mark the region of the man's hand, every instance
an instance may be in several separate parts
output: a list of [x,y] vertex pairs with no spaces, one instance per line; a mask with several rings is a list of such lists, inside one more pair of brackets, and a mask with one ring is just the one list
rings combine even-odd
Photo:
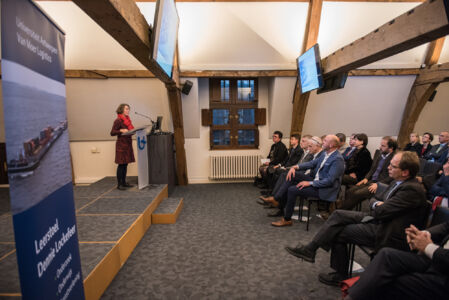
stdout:
[[281,165],[277,165],[272,168],[276,169],[280,167],[280,166]]
[[267,166],[269,165],[269,162],[265,162],[264,165]]
[[290,180],[295,177],[295,167],[292,167],[289,171],[286,177],[287,182],[288,181],[292,181]]
[[378,187],[377,183],[375,183],[371,184],[368,188],[368,191],[373,194],[376,193]]
[[311,185],[309,181],[303,181],[301,182],[296,185],[300,190]]
[[420,176],[416,176],[416,178],[418,181],[418,182],[422,183],[423,178]]
[[430,235],[430,233],[426,231],[421,231],[417,229],[414,225],[411,225],[410,227],[405,230],[407,238],[407,241],[411,250],[417,250],[423,253],[428,244],[431,244],[432,242]]
[[350,173],[349,176],[355,179],[357,178],[356,174],[354,173]]
[[368,182],[368,179],[364,178],[366,179],[364,179],[360,181],[355,185],[359,186],[365,184]]
[[121,134],[122,133],[124,133],[128,132],[128,129],[120,129]]

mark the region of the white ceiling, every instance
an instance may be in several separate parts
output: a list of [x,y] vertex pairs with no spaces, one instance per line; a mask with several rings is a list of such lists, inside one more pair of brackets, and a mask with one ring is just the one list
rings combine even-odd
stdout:
[[[179,40],[180,70],[243,70],[296,69],[295,61],[302,48],[308,6],[306,2],[275,2],[227,3],[222,2],[192,3],[183,2],[176,4],[180,18]],[[72,2],[39,1],[39,3],[66,32],[66,69],[130,69],[141,70],[145,68],[122,47]],[[323,5],[319,36],[318,40],[322,58],[349,43],[372,31],[392,19],[420,4],[415,2],[411,3],[331,2],[325,1]],[[418,67],[422,63],[427,45],[421,46],[366,66],[366,68],[391,68]],[[155,3],[146,2],[137,4],[150,25],[153,23]],[[446,39],[439,63],[449,62],[449,43]]]

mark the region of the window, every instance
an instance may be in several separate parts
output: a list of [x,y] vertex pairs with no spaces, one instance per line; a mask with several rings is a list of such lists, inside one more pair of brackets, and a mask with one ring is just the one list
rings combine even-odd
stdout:
[[258,109],[258,80],[255,78],[238,79],[214,78],[209,80],[210,86],[210,110],[203,110],[202,121],[203,125],[210,126],[210,145],[211,149],[251,149],[258,148],[259,138],[258,125],[264,125],[266,109]]

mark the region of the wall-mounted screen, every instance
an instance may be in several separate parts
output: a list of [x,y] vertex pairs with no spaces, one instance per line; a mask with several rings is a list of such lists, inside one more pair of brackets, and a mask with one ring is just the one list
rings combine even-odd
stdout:
[[301,92],[305,93],[315,89],[322,88],[324,83],[323,82],[322,72],[321,67],[321,61],[318,44],[316,44],[313,46],[300,56],[299,56],[297,60],[298,70],[298,74],[301,86]]
[[177,37],[179,24],[179,18],[174,0],[157,0],[155,16],[153,25],[152,44],[152,58],[171,79],[172,76],[174,59],[176,48]]

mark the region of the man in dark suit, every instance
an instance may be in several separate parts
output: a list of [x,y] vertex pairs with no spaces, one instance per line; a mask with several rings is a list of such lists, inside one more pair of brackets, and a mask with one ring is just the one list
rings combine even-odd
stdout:
[[445,131],[442,131],[439,136],[439,140],[440,144],[432,146],[432,147],[431,151],[427,153],[424,157],[427,160],[429,160],[437,162],[443,165],[446,159],[445,153],[447,157],[448,144],[449,140],[449,132]]
[[411,249],[419,251],[418,254],[390,248],[384,248],[378,253],[357,282],[349,289],[349,296],[344,299],[360,300],[391,299],[420,299],[447,299],[449,294],[449,221],[432,227],[424,231],[420,231],[413,225],[406,229],[407,238]]
[[301,138],[299,134],[293,134],[290,138],[290,146],[291,146],[288,150],[288,154],[284,161],[276,165],[269,167],[268,170],[269,185],[270,189],[272,189],[277,180],[282,173],[286,172],[287,168],[297,164],[304,154],[304,150],[300,147],[299,143]]
[[[334,135],[327,135],[324,140],[323,145],[324,153],[312,161],[297,165],[291,168],[286,177],[287,181],[282,186],[274,197],[276,200],[287,196],[287,201],[283,212],[284,216],[280,221],[271,223],[273,226],[280,227],[292,225],[291,217],[293,213],[295,201],[297,196],[314,197],[318,197],[323,200],[331,202],[335,201],[341,184],[341,180],[344,170],[344,162],[342,156],[338,151],[339,145],[339,139]],[[296,171],[307,170],[312,170],[309,174]]]
[[379,150],[377,150],[374,156],[373,162],[370,169],[363,179],[354,186],[347,190],[345,195],[345,199],[337,202],[337,208],[347,210],[351,210],[359,203],[375,194],[378,186],[378,182],[385,184],[390,184],[393,179],[388,175],[388,167],[393,156],[394,156],[397,146],[396,141],[388,136],[386,136],[381,139]]
[[346,244],[355,244],[374,248],[375,252],[384,247],[391,247],[398,249],[407,250],[408,246],[404,229],[411,224],[424,225],[427,205],[424,189],[415,177],[419,169],[419,160],[415,152],[399,152],[390,160],[389,173],[394,180],[378,199],[373,197],[370,203],[371,213],[341,210],[334,211],[310,243],[305,246],[301,245],[295,248],[286,247],[287,252],[309,262],[314,262],[316,252],[320,247],[327,251],[331,249],[331,267],[336,271],[328,274],[323,273],[319,274],[319,281],[329,285],[338,285],[340,281],[347,278],[349,265],[349,255]]
[[287,148],[282,141],[283,134],[279,131],[275,131],[272,136],[274,144],[271,146],[269,154],[267,157],[270,161],[265,163],[259,167],[259,171],[266,187],[267,184],[267,171],[270,166],[274,166],[284,161],[288,154]]

